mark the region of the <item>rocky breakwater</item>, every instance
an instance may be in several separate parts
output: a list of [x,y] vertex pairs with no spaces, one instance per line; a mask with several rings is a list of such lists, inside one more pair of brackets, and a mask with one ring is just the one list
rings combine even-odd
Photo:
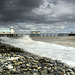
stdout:
[[[9,48],[9,45],[2,44],[4,45],[0,47],[3,47],[0,49],[3,49],[4,47],[4,52],[0,53],[0,75],[75,75],[75,67],[70,67],[67,65],[66,65],[58,60],[54,60],[44,57],[37,56],[27,52],[24,52],[18,48],[15,48],[13,46],[13,50],[11,50],[10,49],[12,48],[10,48],[11,46]],[[8,51],[9,52],[6,52],[5,49]],[[14,48],[15,50],[15,51],[14,53]],[[10,51],[9,51],[7,50],[10,50]],[[17,49],[17,52],[16,50]]]

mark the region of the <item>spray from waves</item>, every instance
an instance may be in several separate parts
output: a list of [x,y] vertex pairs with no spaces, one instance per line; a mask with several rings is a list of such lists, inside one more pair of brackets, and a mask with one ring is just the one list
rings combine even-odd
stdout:
[[59,45],[47,43],[39,41],[35,41],[30,38],[31,37],[25,36],[21,38],[16,38],[18,39],[14,38],[2,37],[0,37],[1,40],[2,38],[2,43],[10,44],[11,45],[16,47],[23,48],[25,51],[38,55],[50,58],[57,60],[60,60],[65,63],[69,65],[74,67],[75,65],[75,57],[74,59],[75,55],[75,48],[71,47],[67,47]]

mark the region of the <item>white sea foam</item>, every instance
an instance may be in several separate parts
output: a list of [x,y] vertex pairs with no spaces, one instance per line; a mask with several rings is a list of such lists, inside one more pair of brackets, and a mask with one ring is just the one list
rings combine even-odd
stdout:
[[26,51],[31,52],[29,53],[34,53],[34,54],[42,56],[51,58],[56,60],[60,60],[65,63],[69,65],[70,66],[71,66],[75,67],[75,57],[74,59],[75,55],[75,48],[73,47],[67,47],[55,44],[47,43],[39,41],[35,41],[30,38],[31,37],[25,36],[21,38],[16,38],[18,39],[14,38],[2,37],[0,37],[0,39],[4,40],[1,42],[8,44],[9,44],[16,47],[22,48]]

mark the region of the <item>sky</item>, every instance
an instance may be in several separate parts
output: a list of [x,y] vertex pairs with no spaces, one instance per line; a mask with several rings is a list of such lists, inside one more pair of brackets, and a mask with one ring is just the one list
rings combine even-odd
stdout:
[[0,27],[8,27],[13,26],[16,32],[21,33],[25,33],[26,31],[26,33],[31,31],[35,31],[37,30],[43,32],[51,33],[55,33],[58,32],[56,33],[71,32],[75,32],[75,0],[0,0]]

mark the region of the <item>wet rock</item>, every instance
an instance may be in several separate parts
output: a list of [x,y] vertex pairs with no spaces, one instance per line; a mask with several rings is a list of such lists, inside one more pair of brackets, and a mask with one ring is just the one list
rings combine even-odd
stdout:
[[20,71],[16,71],[12,70],[9,72],[12,74],[20,74]]
[[70,72],[70,75],[75,75],[75,72],[71,71],[73,72]]
[[21,65],[19,65],[15,67],[17,68],[15,69],[20,69],[21,67]]
[[0,73],[4,72],[3,71],[2,67],[1,69],[0,67]]
[[29,71],[25,73],[27,74],[25,75],[31,75],[31,72]]
[[41,66],[41,63],[38,63],[38,66]]
[[30,71],[32,75],[38,75],[38,71],[32,70]]
[[21,69],[21,72],[25,72],[29,71],[27,68],[25,69]]
[[73,70],[74,74],[75,72],[75,67],[71,69]]
[[30,59],[34,59],[32,57],[28,57]]
[[20,58],[16,56],[17,57],[12,57],[6,60],[12,61],[16,61]]
[[5,70],[10,70],[5,66],[6,65],[2,66],[2,69]]
[[31,65],[30,64],[26,64],[27,67],[31,67]]
[[41,75],[47,75],[47,70],[42,70],[40,71]]
[[27,65],[23,64],[22,63],[21,68],[26,68],[26,66]]
[[2,63],[0,61],[0,66],[2,66]]
[[12,64],[10,64],[6,67],[9,69],[12,69],[13,68]]
[[36,64],[34,64],[30,67],[37,68],[38,68],[38,65]]
[[68,72],[65,74],[70,75],[70,73]]
[[42,68],[41,67],[37,67],[38,70]]
[[46,63],[47,61],[43,58],[38,60],[40,61],[38,62],[42,63]]
[[21,65],[23,63],[21,62],[15,62],[14,65],[16,66],[17,65]]

